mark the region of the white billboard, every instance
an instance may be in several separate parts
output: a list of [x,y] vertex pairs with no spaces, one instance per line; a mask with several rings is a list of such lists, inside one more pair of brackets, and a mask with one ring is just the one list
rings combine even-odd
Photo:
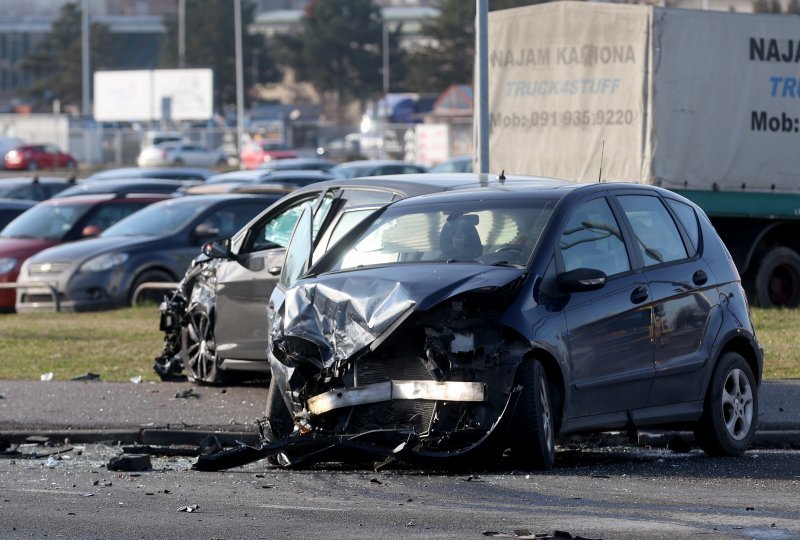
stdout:
[[207,120],[213,116],[213,75],[211,69],[165,69],[163,70],[140,70],[98,71],[94,73],[94,118],[98,121],[114,121]]

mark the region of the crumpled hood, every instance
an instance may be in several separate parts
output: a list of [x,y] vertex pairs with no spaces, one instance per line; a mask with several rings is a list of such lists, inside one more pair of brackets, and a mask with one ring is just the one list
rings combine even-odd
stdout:
[[283,337],[303,338],[316,344],[319,348],[324,366],[329,366],[338,360],[348,358],[370,344],[416,310],[427,310],[447,299],[471,290],[504,287],[521,276],[525,271],[519,268],[491,267],[473,264],[420,264],[383,267],[329,274],[298,281],[286,293],[284,318],[281,325],[276,325],[273,340]]

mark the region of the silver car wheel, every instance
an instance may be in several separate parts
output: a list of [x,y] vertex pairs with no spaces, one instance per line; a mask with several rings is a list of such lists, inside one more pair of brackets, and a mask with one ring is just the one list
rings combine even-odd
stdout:
[[748,379],[741,369],[732,369],[725,380],[721,396],[722,404],[722,412],[726,428],[730,436],[735,440],[743,440],[749,433],[753,418],[753,392]]

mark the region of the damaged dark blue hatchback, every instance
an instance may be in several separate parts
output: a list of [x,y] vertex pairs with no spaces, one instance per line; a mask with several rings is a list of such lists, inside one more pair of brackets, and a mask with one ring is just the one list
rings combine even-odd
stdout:
[[298,222],[279,286],[272,296],[271,383],[264,453],[278,455],[284,464],[368,455],[411,461],[496,456],[507,450],[518,467],[552,468],[557,438],[570,433],[658,426],[693,429],[700,446],[712,455],[740,455],[748,448],[756,428],[763,355],[754,334],[739,276],[727,251],[703,212],[691,202],[667,190],[632,184],[575,184],[517,179],[503,185],[420,196],[392,203],[357,227],[309,269],[308,262],[312,249],[310,216]]

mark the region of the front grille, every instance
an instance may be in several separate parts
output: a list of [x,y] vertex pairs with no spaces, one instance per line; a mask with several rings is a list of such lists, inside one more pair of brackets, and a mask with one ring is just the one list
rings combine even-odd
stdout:
[[69,263],[63,262],[55,262],[53,263],[33,263],[28,266],[28,274],[32,276],[43,275],[51,276],[65,271],[69,267]]
[[371,358],[359,360],[356,365],[356,385],[361,386],[388,381],[435,380],[426,368],[423,359],[418,357],[406,357],[404,358]]
[[350,421],[349,430],[354,433],[383,429],[410,429],[420,435],[428,434],[433,415],[435,410],[436,402],[432,401],[412,400],[398,400],[390,402],[362,405],[354,407]]

